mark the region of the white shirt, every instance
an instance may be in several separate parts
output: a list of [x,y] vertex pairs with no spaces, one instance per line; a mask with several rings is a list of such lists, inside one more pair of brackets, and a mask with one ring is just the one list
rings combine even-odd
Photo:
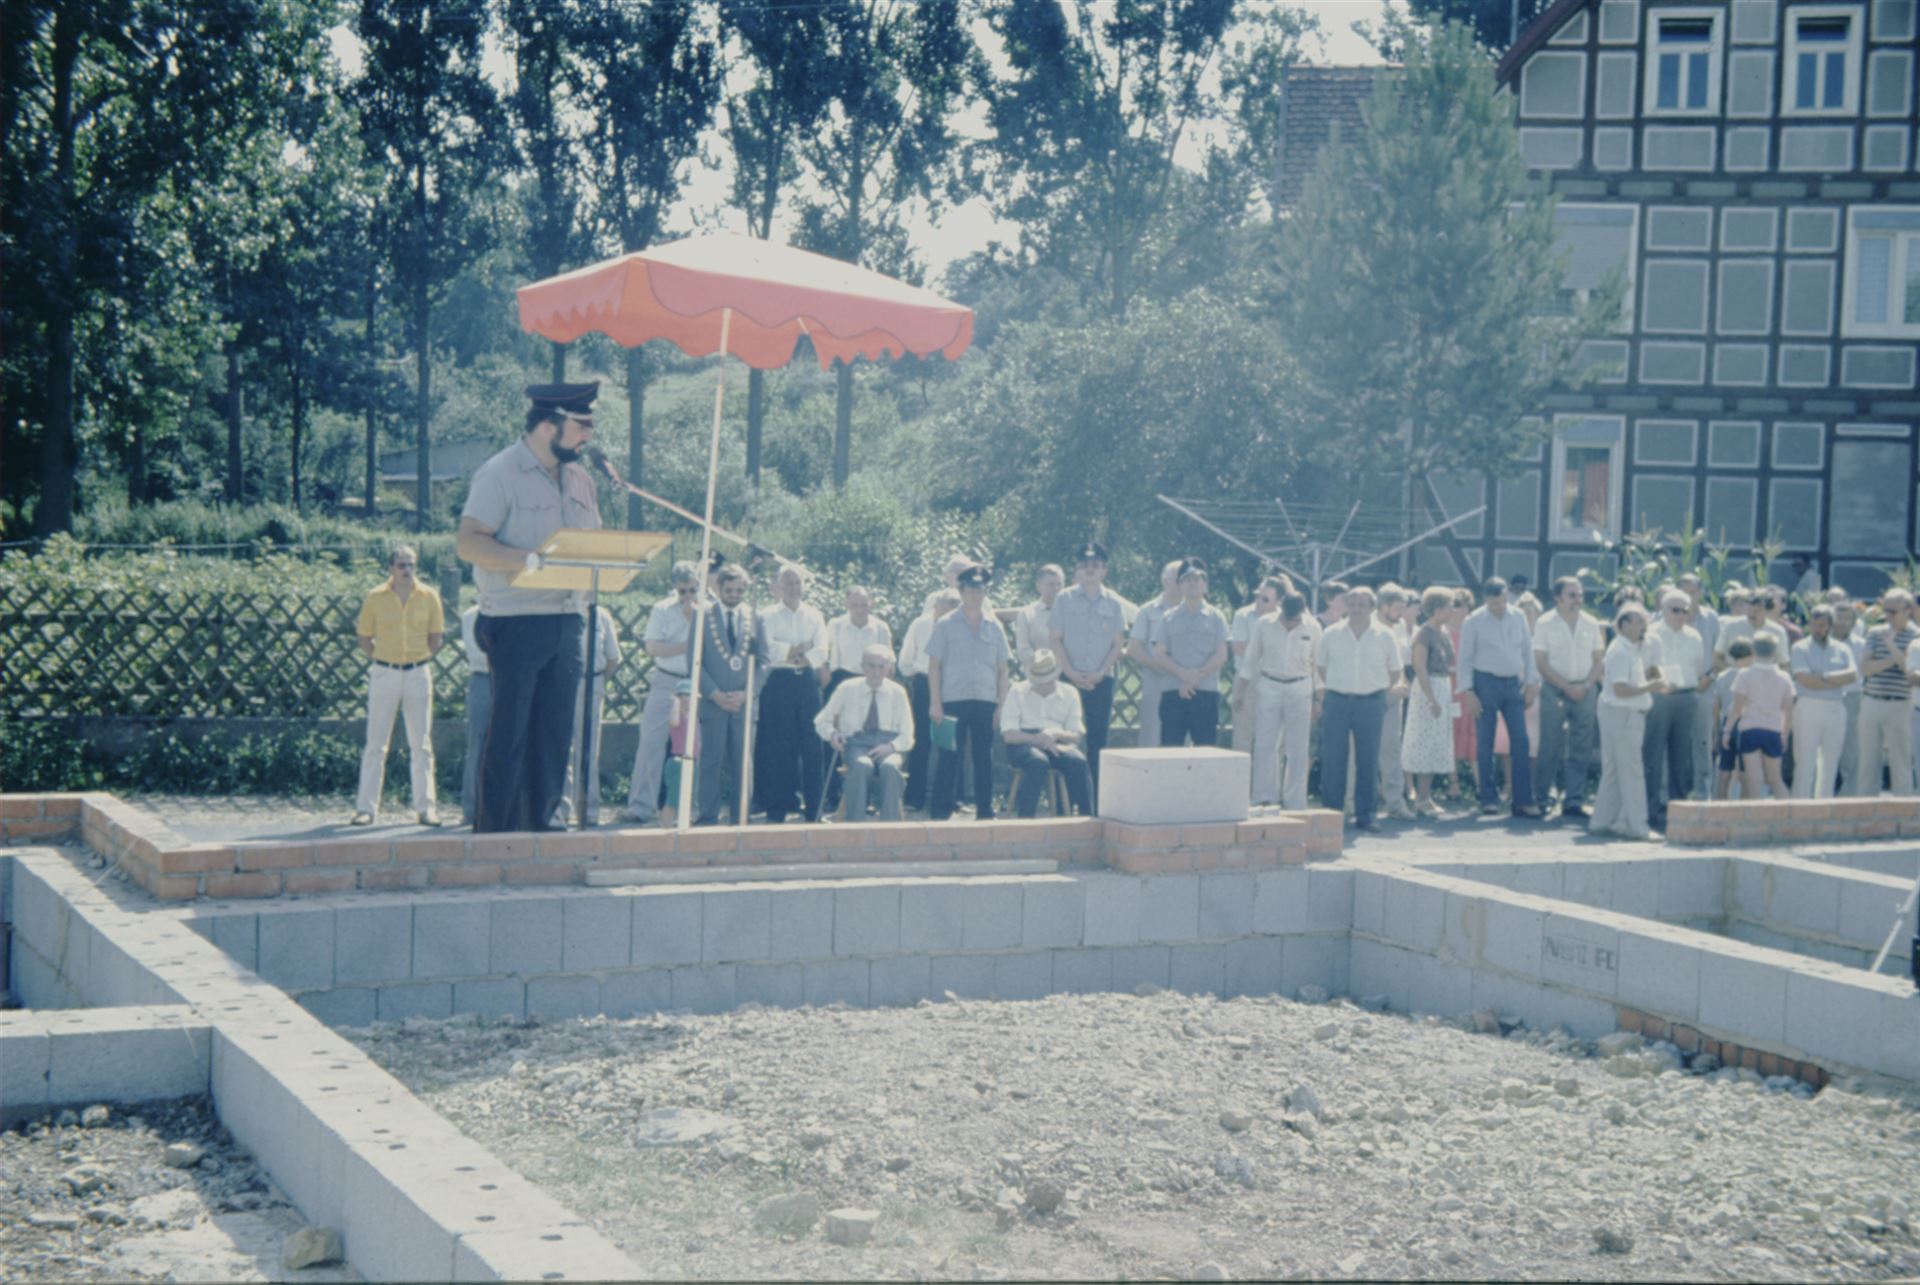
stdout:
[[[804,602],[794,609],[777,602],[759,612],[766,639],[770,665],[775,668],[819,668],[827,658],[826,624],[820,613]],[[805,659],[797,664],[787,660],[789,648],[797,644],[806,646]]]
[[1085,734],[1080,693],[1073,685],[1057,680],[1053,691],[1044,696],[1035,691],[1031,682],[1023,681],[1012,684],[1001,709],[999,725],[1001,733],[1043,731],[1068,733],[1077,741]]
[[1312,616],[1303,614],[1300,621],[1289,630],[1279,612],[1256,619],[1241,666],[1248,675],[1279,680],[1316,678],[1316,657],[1322,638],[1321,626]]
[[[1920,639],[1916,639],[1908,648],[1905,659],[1905,666],[1909,674],[1920,671]],[[1912,687],[1910,691],[1910,700],[1915,710],[1920,710],[1920,687]]]
[[1339,626],[1326,631],[1320,639],[1318,664],[1326,690],[1347,695],[1364,696],[1383,691],[1395,684],[1401,675],[1398,646],[1390,631],[1372,622],[1363,633],[1356,635],[1350,623],[1342,622]]
[[828,624],[827,665],[830,670],[857,674],[861,672],[863,653],[868,646],[882,645],[893,651],[890,625],[870,613],[865,627],[853,625],[850,615],[844,614],[835,618]]
[[[692,618],[682,613],[677,595],[665,598],[654,604],[649,613],[643,635],[643,644],[653,644],[665,647],[685,644],[690,640],[693,623]],[[660,672],[680,678],[688,677],[690,656],[686,651],[677,655],[654,659],[654,665]],[[710,602],[709,611],[717,610]],[[724,631],[724,618],[720,624]]]
[[1605,651],[1603,667],[1604,671],[1599,703],[1631,710],[1646,711],[1652,707],[1652,694],[1644,693],[1631,697],[1621,697],[1615,694],[1614,683],[1624,683],[1638,688],[1648,683],[1643,646],[1636,645],[1622,636],[1616,638]]
[[480,608],[476,605],[468,608],[461,613],[460,624],[463,650],[473,674],[490,674],[488,658],[485,653],[478,645],[475,635],[475,625]]
[[870,707],[877,704],[880,730],[891,735],[894,751],[904,754],[912,748],[915,738],[913,720],[907,691],[897,682],[886,679],[876,691],[863,677],[841,683],[814,720],[815,731],[824,740],[830,740],[835,733],[849,739],[863,730]]
[[1052,623],[1052,607],[1039,598],[1016,612],[1012,622],[1015,650],[1023,670],[1030,667],[1034,653],[1038,650],[1051,647]]
[[897,668],[898,673],[908,677],[925,675],[928,671],[927,645],[936,622],[932,614],[923,614],[912,621],[902,642]]
[[1569,626],[1557,609],[1541,616],[1534,628],[1532,645],[1536,653],[1544,654],[1546,661],[1563,680],[1576,684],[1586,681],[1593,671],[1593,655],[1604,651],[1606,645],[1599,621],[1583,612],[1579,613],[1574,624]]
[[1704,641],[1693,627],[1684,625],[1678,630],[1670,628],[1664,620],[1649,630],[1648,637],[1658,642],[1661,678],[1678,691],[1695,690],[1706,669],[1706,654]]

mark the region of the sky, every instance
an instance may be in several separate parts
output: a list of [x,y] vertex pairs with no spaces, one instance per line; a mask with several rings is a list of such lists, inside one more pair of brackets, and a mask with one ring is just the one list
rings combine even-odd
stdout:
[[[907,218],[909,239],[915,255],[928,270],[929,279],[937,280],[950,263],[981,251],[995,241],[1011,245],[1018,230],[995,219],[983,198],[977,198],[936,212],[914,211]],[[1377,65],[1382,61],[1375,49],[1352,30],[1353,23],[1378,21],[1383,0],[1300,0],[1284,7],[1305,11],[1317,18],[1321,29],[1318,41],[1308,41],[1307,61],[1318,65],[1344,66]],[[696,165],[689,171],[685,198],[668,219],[668,232],[679,236],[700,230],[746,233],[744,215],[727,204],[728,173],[721,167],[705,168]],[[357,73],[361,61],[358,41],[349,28],[342,26],[330,32],[335,57],[350,76]],[[492,45],[483,61],[492,80],[503,85],[511,81],[511,70],[503,51]],[[1201,149],[1190,141],[1178,160],[1197,164]],[[961,133],[978,135],[979,120],[955,122]],[[1405,0],[1393,0],[1395,7],[1403,7]]]

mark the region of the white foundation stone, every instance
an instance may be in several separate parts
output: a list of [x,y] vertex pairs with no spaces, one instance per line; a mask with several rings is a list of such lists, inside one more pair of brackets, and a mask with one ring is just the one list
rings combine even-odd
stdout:
[[1103,750],[1100,763],[1100,816],[1130,824],[1174,824],[1242,821],[1249,815],[1251,760],[1247,753],[1204,747]]

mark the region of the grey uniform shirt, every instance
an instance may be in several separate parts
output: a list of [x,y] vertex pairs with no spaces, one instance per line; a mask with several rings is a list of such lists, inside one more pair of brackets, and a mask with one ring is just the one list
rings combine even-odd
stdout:
[[[1137,642],[1151,654],[1154,645],[1162,641],[1159,629],[1171,609],[1160,598],[1155,598],[1136,613],[1130,632],[1130,641]],[[1143,663],[1140,667],[1143,692],[1150,696],[1178,687],[1180,681],[1172,675]]]
[[948,614],[935,625],[927,650],[929,657],[941,660],[939,697],[942,701],[977,700],[995,702],[999,699],[998,666],[1010,659],[1010,653],[1004,629],[997,619],[984,611],[977,630],[967,619],[962,609]]
[[1077,584],[1057,595],[1053,610],[1053,629],[1060,634],[1065,664],[1077,672],[1091,674],[1098,670],[1126,629],[1126,611],[1119,596],[1102,584],[1098,598],[1089,599],[1082,586]]
[[[1169,609],[1162,616],[1156,629],[1154,644],[1175,666],[1195,670],[1205,665],[1229,638],[1229,626],[1221,613],[1209,604],[1202,603],[1197,611],[1188,611],[1184,605]],[[1174,687],[1180,682],[1174,675],[1164,675]]]
[[[489,458],[475,473],[462,515],[490,528],[499,543],[532,552],[563,528],[599,529],[601,524],[594,487],[589,474],[578,463],[561,466],[558,482],[522,440]],[[484,616],[515,616],[572,613],[584,615],[587,594],[568,590],[515,588],[509,575],[475,566],[473,573]]]

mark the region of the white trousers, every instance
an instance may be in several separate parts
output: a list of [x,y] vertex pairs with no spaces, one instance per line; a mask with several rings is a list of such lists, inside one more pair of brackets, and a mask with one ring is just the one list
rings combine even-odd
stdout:
[[1643,755],[1646,712],[1600,702],[1598,710],[1602,767],[1601,780],[1590,810],[1589,832],[1616,832],[1640,839],[1649,835]]
[[1231,748],[1238,752],[1252,754],[1258,718],[1258,702],[1257,679],[1237,674],[1231,694],[1229,705],[1231,716]]
[[376,663],[369,667],[369,696],[367,724],[356,802],[356,811],[378,814],[387,753],[396,711],[403,713],[408,738],[413,809],[419,813],[435,806],[434,762],[431,741],[432,686],[430,665],[419,665],[404,671]]
[[1307,679],[1285,683],[1267,678],[1258,679],[1258,711],[1253,754],[1253,785],[1251,799],[1258,806],[1278,803],[1291,810],[1303,810],[1307,805],[1307,782],[1309,763],[1309,736],[1312,719],[1312,681]]
[[[650,820],[656,813],[658,797],[670,740],[671,721],[676,700],[675,687],[682,679],[656,668],[653,672],[642,714],[638,739],[638,747],[631,777],[628,808]],[[679,806],[676,799],[671,806]]]
[[1843,700],[1826,701],[1803,698],[1795,703],[1792,714],[1792,741],[1795,769],[1791,796],[1797,799],[1832,799],[1847,734],[1847,712]]
[[1392,816],[1407,813],[1405,778],[1402,762],[1402,749],[1406,696],[1394,696],[1389,694],[1386,701],[1379,758],[1380,810]]
[[1882,767],[1888,769],[1890,780],[1889,793],[1896,796],[1914,795],[1912,742],[1909,717],[1910,705],[1906,700],[1886,700],[1868,696],[1862,700],[1859,721],[1860,748],[1858,758],[1860,777],[1859,796],[1872,797],[1879,793]]

